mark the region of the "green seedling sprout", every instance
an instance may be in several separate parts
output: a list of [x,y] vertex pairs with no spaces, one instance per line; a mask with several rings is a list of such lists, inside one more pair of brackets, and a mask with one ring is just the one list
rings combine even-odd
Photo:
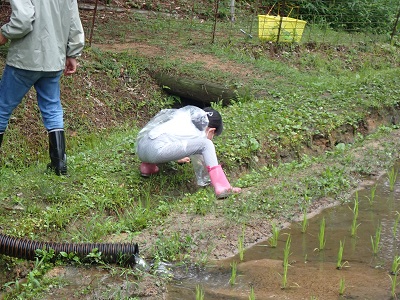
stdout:
[[307,211],[305,210],[303,214],[302,227],[302,228],[301,232],[304,233],[305,233],[308,226]]
[[375,197],[377,186],[377,184],[375,184],[375,185],[371,187],[371,193],[369,198],[367,195],[367,198],[369,202],[370,206],[371,205],[374,203]]
[[282,289],[285,289],[287,285],[287,275],[289,263],[290,250],[291,242],[291,237],[289,233],[284,249],[283,268],[282,285]]
[[196,288],[196,300],[204,300],[204,292],[200,285],[197,285]]
[[339,249],[338,251],[337,260],[336,269],[340,270],[341,269],[345,266],[344,265],[348,263],[346,260],[346,262],[342,262],[343,256],[344,246],[344,242],[340,241]]
[[273,223],[272,224],[272,236],[269,240],[269,242],[270,246],[274,248],[277,247],[278,240],[280,231],[278,227],[275,222]]
[[318,235],[319,241],[319,246],[318,250],[322,251],[325,247],[326,242],[325,233],[325,226],[326,220],[325,222],[325,217],[323,217],[320,226],[320,230]]
[[255,300],[256,299],[255,296],[254,288],[255,287],[251,286],[250,291],[249,300]]
[[396,238],[398,225],[400,219],[400,215],[399,212],[396,212],[397,216],[394,222],[393,231],[392,229],[393,235],[394,240]]
[[376,229],[375,235],[375,239],[372,235],[371,237],[371,241],[373,253],[376,256],[380,249],[380,241],[381,237],[382,225],[379,223]]
[[359,207],[358,193],[356,190],[355,195],[356,195],[355,198],[353,210],[353,218],[351,230],[351,236],[354,237],[355,237],[357,232],[357,228],[358,228],[360,224],[357,224],[358,213]]
[[396,169],[395,171],[394,165],[388,172],[389,186],[391,192],[392,190],[393,192],[394,188],[397,178],[398,173]]
[[391,272],[389,272],[393,275],[399,274],[398,273],[400,265],[400,256],[396,255],[393,259],[391,267]]
[[397,279],[397,273],[392,276],[388,275],[391,281],[391,293],[392,299],[397,299],[396,290],[397,284],[398,286]]
[[345,289],[345,279],[343,278],[341,278],[339,284],[339,295],[342,295],[340,296],[344,295]]
[[240,261],[243,261],[244,257],[244,228],[240,237],[239,235],[238,244],[239,255]]
[[229,282],[229,283],[231,286],[235,285],[236,281],[237,273],[237,262],[233,262],[230,264],[231,268],[231,276]]

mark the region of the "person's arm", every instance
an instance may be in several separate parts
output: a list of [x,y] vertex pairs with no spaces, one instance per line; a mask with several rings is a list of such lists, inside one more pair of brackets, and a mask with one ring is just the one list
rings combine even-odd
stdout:
[[67,50],[66,54],[67,58],[75,58],[81,55],[84,45],[85,40],[83,27],[80,19],[78,6],[77,1],[74,1],[72,10],[71,23],[68,40],[67,46]]
[[33,23],[35,19],[35,10],[30,0],[10,0],[12,11],[10,21],[1,27],[1,33],[3,37],[1,42],[8,42],[3,39],[18,39],[23,37],[29,33],[33,30]]

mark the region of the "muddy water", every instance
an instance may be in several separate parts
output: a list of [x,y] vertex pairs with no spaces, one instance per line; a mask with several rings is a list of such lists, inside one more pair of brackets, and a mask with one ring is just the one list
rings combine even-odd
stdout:
[[[400,224],[395,237],[393,231],[400,206],[400,182],[396,183],[394,191],[390,191],[388,177],[385,175],[378,181],[374,200],[372,205],[368,198],[371,198],[371,185],[358,192],[359,206],[358,225],[356,237],[351,236],[355,195],[345,204],[324,210],[322,213],[310,219],[306,233],[301,233],[301,223],[294,223],[289,228],[281,230],[277,248],[272,248],[267,241],[256,245],[245,251],[243,262],[237,256],[201,270],[178,273],[177,279],[168,286],[168,300],[195,299],[196,286],[201,287],[205,295],[204,299],[249,299],[251,286],[255,291],[255,299],[392,299],[392,283],[390,273],[391,266],[394,256],[399,254]],[[290,252],[286,289],[282,289],[283,251],[289,233],[291,237]],[[378,224],[382,225],[380,251],[375,256],[372,249],[371,236],[375,237]],[[324,217],[326,223],[325,232],[326,242],[324,250],[318,251],[320,224]],[[336,269],[340,240],[344,243],[343,260],[344,266],[341,270]],[[237,274],[235,284],[230,285],[231,269],[230,264],[237,261]],[[343,295],[339,295],[339,284],[343,279],[345,288]]]

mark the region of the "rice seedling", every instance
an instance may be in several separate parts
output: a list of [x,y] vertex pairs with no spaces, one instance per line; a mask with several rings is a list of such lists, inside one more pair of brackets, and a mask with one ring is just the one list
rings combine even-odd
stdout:
[[397,279],[397,273],[392,276],[388,275],[391,281],[391,293],[392,299],[397,299],[396,290],[397,284],[398,286]]
[[318,250],[322,251],[325,247],[326,242],[325,233],[325,228],[326,224],[325,217],[323,217],[320,226],[320,230],[318,236],[319,242],[319,246]]
[[229,283],[231,286],[235,285],[236,281],[237,273],[237,262],[233,262],[230,264],[231,268],[231,276],[229,282]]
[[400,265],[400,256],[396,255],[395,255],[393,259],[391,267],[391,272],[389,272],[393,275],[399,274],[398,273]]
[[283,268],[282,285],[282,289],[285,289],[287,285],[287,275],[289,263],[290,250],[291,242],[291,237],[289,233],[284,249]]
[[371,241],[373,253],[376,256],[380,249],[380,241],[381,237],[382,225],[379,223],[376,229],[375,235],[375,239],[372,235],[371,237]]
[[278,240],[280,231],[276,223],[272,223],[272,235],[269,241],[270,246],[274,248],[277,247]]
[[250,291],[249,300],[255,300],[256,299],[255,296],[254,288],[255,287],[251,286]]
[[355,194],[355,198],[353,210],[353,217],[351,229],[351,236],[354,237],[355,237],[357,232],[357,228],[358,228],[360,224],[357,224],[358,215],[359,209],[359,204],[358,193],[356,190]]
[[345,290],[345,279],[343,278],[341,278],[339,284],[339,295],[343,296],[342,295],[344,294]]
[[392,230],[393,234],[393,238],[395,239],[396,238],[398,225],[400,219],[400,215],[399,212],[396,212],[397,216],[394,222],[394,225]]
[[375,184],[375,185],[371,187],[371,193],[369,198],[367,195],[367,198],[369,202],[370,205],[372,205],[375,199],[376,190],[377,186],[377,184]]
[[241,235],[240,237],[239,235],[238,244],[238,248],[240,261],[243,261],[244,257],[244,227]]
[[200,285],[197,285],[196,288],[196,300],[204,300],[204,292]]
[[304,233],[305,233],[308,226],[307,212],[308,211],[304,210],[302,224],[302,228],[301,232]]
[[394,190],[394,186],[396,182],[398,173],[396,169],[395,171],[394,165],[388,172],[389,185],[390,191],[392,191]]
[[344,246],[344,242],[340,241],[339,249],[338,251],[337,260],[336,269],[340,270],[340,268],[341,270],[346,263],[347,265],[347,261],[345,262],[342,261],[343,257]]

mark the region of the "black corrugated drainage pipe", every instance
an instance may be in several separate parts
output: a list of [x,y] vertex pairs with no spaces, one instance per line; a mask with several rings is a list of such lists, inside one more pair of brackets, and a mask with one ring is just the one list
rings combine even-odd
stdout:
[[84,258],[96,248],[101,254],[101,258],[104,262],[126,264],[135,264],[139,254],[138,243],[66,243],[44,242],[39,242],[23,238],[22,239],[0,234],[0,254],[6,255],[12,257],[30,260],[34,260],[36,255],[35,251],[39,249],[48,251],[52,248],[57,256],[60,252],[75,253],[80,258]]

